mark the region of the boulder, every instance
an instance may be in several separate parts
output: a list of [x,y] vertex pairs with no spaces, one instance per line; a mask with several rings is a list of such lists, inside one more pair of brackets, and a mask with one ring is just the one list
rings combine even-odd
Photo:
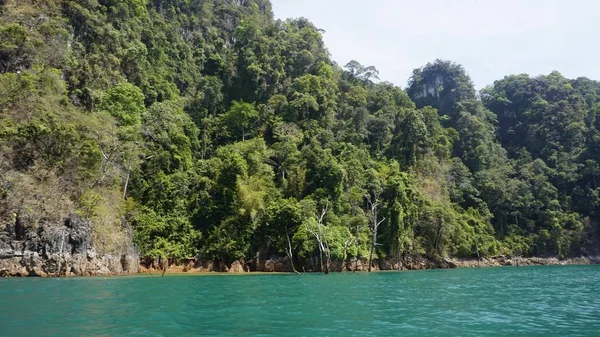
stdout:
[[263,271],[266,272],[274,272],[275,270],[275,261],[270,259],[265,261],[264,262],[264,266]]
[[401,270],[402,268],[402,263],[396,259],[384,259],[380,261],[378,265],[380,270]]
[[260,271],[269,272],[292,272],[293,270],[291,263],[287,256],[273,255],[263,262],[261,262]]
[[229,268],[229,272],[232,273],[244,273],[245,271],[242,263],[241,262],[236,260],[236,261],[233,262]]
[[214,271],[213,267],[214,265],[214,261],[210,260],[206,260],[196,259],[194,266],[199,272],[210,272]]
[[355,258],[357,257],[350,257],[346,262],[346,269],[349,271],[368,271],[368,260],[360,259]]

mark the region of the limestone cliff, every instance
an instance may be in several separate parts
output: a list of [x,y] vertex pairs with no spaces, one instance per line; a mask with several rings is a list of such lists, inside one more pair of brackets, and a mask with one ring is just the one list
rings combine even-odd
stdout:
[[137,250],[132,241],[132,229],[125,221],[121,221],[120,235],[123,239],[119,245],[108,251],[102,242],[95,243],[92,223],[76,215],[71,215],[62,223],[48,223],[40,225],[35,228],[21,225],[18,221],[13,225],[8,225],[0,231],[0,276],[66,276],[107,275],[129,273],[137,273],[139,266],[139,258]]

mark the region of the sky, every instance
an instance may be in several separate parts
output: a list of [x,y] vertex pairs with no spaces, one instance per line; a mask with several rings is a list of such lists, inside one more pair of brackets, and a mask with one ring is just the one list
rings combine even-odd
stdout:
[[570,79],[583,76],[600,81],[600,0],[594,0],[345,0],[271,0],[275,17],[280,19],[304,17],[325,31],[324,40],[334,61],[343,66],[351,60],[356,60],[362,64],[375,66],[380,72],[380,79],[405,87],[413,69],[420,67],[438,58],[453,61],[463,65],[473,80],[478,90],[507,75],[525,73],[535,76],[557,70]]

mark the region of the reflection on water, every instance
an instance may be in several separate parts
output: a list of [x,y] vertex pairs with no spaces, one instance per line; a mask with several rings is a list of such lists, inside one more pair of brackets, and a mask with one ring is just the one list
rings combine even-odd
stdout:
[[392,335],[413,336],[431,335],[450,336],[514,335],[549,336],[597,336],[600,332],[600,266],[567,266],[559,267],[488,268],[389,273],[282,275],[127,277],[59,279],[0,279],[0,336],[111,336],[120,335],[143,336],[188,336],[207,335],[230,336],[324,336],[339,335],[370,336]]

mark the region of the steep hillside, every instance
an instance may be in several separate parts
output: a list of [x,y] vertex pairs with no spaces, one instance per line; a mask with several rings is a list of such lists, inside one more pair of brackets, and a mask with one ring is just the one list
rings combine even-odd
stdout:
[[[584,78],[569,80],[555,72],[535,79],[526,75],[508,76],[477,94],[466,71],[455,63],[438,60],[415,71],[406,90],[379,80],[376,68],[353,61],[342,67],[331,61],[319,29],[305,19],[274,20],[268,0],[55,0],[31,1],[0,0],[0,229],[0,273],[11,274],[18,267],[31,274],[73,274],[137,271],[137,252],[131,242],[131,231],[142,258],[182,262],[192,258],[229,265],[235,260],[252,270],[265,269],[264,260],[278,255],[288,269],[341,269],[340,261],[378,259],[380,264],[398,267],[421,257],[442,263],[448,257],[476,257],[500,255],[551,256],[564,257],[599,254],[598,187],[600,83]],[[34,269],[25,257],[36,253],[43,268]],[[82,259],[97,267],[70,267]],[[78,240],[79,227],[90,239]]]

